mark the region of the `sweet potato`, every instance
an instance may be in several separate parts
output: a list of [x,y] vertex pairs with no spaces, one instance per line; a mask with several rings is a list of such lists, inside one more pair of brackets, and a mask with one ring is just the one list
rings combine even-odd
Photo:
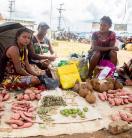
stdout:
[[129,102],[127,98],[125,98],[123,99],[124,103],[128,104]]
[[5,101],[9,99],[10,98],[10,94],[9,93],[5,94],[5,96],[3,97],[3,101]]
[[25,112],[23,112],[25,116],[32,118],[34,117],[33,113]]
[[99,93],[98,96],[100,100],[105,101],[105,96],[101,93]]
[[0,102],[0,108],[1,110],[4,106],[4,103],[2,102]]
[[18,94],[17,96],[17,100],[21,101],[22,99],[23,101],[24,96],[23,98],[23,94]]
[[20,114],[19,113],[16,113],[12,114],[11,118],[17,120],[19,120],[20,116]]
[[109,103],[113,106],[115,106],[115,102],[114,99],[108,98]]
[[105,92],[103,92],[103,94],[105,98],[106,101],[107,99],[107,93]]
[[110,98],[114,98],[115,97],[114,94],[107,94],[107,97]]
[[36,96],[35,98],[35,93],[30,93],[29,96],[31,100],[35,100]]
[[123,113],[124,112],[119,112],[121,119],[128,122],[128,119],[127,114]]
[[111,117],[113,121],[120,120],[121,118],[119,114],[113,114],[115,115],[111,115]]
[[41,95],[40,94],[36,94],[36,99],[40,100],[41,99]]
[[28,94],[24,94],[23,98],[24,96],[24,100],[29,101],[30,100],[30,96]]
[[28,110],[28,112],[32,112],[36,110],[36,108],[34,107],[30,107]]
[[22,111],[27,111],[27,109],[21,107],[13,106],[12,105],[12,109]]
[[8,121],[6,121],[6,123],[11,124],[15,124],[19,126],[21,126],[25,123],[21,120],[17,120],[11,119]]
[[30,118],[26,116],[25,115],[22,111],[20,114],[22,118],[26,121],[31,122],[32,122],[34,121]]
[[128,100],[131,104],[132,102],[132,97],[128,97]]
[[17,124],[11,124],[11,127],[14,129],[18,129],[19,128]]
[[120,105],[122,101],[121,102],[120,98],[114,98],[115,104],[115,105],[119,106]]
[[27,122],[25,123],[21,126],[18,128],[27,128],[32,126],[34,124],[30,122]]
[[128,122],[132,122],[132,117],[129,117],[127,118]]
[[24,92],[25,94],[29,94],[34,92],[30,89],[26,89]]

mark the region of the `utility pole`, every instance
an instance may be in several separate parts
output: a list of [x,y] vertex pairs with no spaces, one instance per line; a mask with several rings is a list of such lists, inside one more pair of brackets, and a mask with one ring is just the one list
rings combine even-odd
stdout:
[[66,10],[61,7],[65,4],[63,2],[61,5],[60,3],[60,8],[58,9],[59,13],[58,23],[58,27],[57,28],[59,32],[61,29],[61,23],[62,15],[62,11]]
[[9,8],[10,20],[12,20],[12,15],[15,11],[15,0],[9,0]]

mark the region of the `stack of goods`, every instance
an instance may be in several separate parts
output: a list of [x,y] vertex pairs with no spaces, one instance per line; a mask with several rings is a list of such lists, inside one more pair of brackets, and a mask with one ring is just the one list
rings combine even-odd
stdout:
[[108,92],[99,93],[98,96],[101,101],[108,101],[110,105],[115,106],[124,105],[125,104],[132,103],[132,94],[130,92],[126,92],[126,91],[122,89],[117,89],[119,90],[108,90]]
[[85,81],[87,82],[81,82],[79,83],[77,82],[74,87],[74,91],[78,92],[81,97],[85,98],[88,103],[92,104],[96,102],[96,98],[93,93],[93,89],[91,84],[89,80]]
[[1,91],[0,92],[0,118],[3,114],[2,111],[4,111],[4,103],[3,102],[8,100],[9,98],[10,100],[10,96],[9,92],[4,89]]
[[30,103],[26,101],[17,101],[19,102],[14,102],[12,105],[12,109],[11,107],[12,112],[14,112],[8,121],[5,122],[10,125],[13,129],[18,129],[31,127],[35,121],[34,120],[35,116],[34,115],[35,107],[32,106],[31,103]]
[[130,106],[128,106],[124,107],[124,109],[115,114],[112,114],[111,117],[113,121],[121,120],[125,121],[129,123],[132,123],[132,105]]
[[29,88],[31,89],[26,89],[24,92],[24,93],[19,94],[16,96],[17,100],[22,101],[22,100],[31,101],[36,100],[40,100],[41,96],[40,92],[41,94],[41,91],[40,90]]
[[41,100],[40,103],[40,107],[39,105],[37,112],[39,116],[41,119],[42,120],[46,122],[47,121],[53,121],[53,120],[49,115],[50,112],[55,112],[54,115],[56,112],[56,110],[61,106],[66,106],[66,103],[61,96],[47,95],[48,96],[44,96]]

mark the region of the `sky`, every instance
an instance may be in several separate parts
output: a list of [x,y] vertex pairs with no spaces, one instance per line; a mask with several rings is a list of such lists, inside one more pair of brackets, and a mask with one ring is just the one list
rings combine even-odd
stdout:
[[[61,27],[64,28],[71,30],[86,31],[86,27],[88,30],[88,23],[94,21],[99,21],[101,17],[105,15],[110,17],[112,19],[113,23],[125,23],[132,24],[132,17],[131,19],[132,11],[132,0],[15,0],[15,11],[12,15],[12,18],[19,19],[31,20],[35,21],[38,25],[38,23],[43,21],[48,23],[53,29],[57,28],[58,24],[58,20],[59,14],[58,9],[60,6],[60,4],[63,4],[62,7],[64,9],[62,13]],[[0,0],[0,12],[4,17],[9,18],[10,18],[9,9],[9,0]]]

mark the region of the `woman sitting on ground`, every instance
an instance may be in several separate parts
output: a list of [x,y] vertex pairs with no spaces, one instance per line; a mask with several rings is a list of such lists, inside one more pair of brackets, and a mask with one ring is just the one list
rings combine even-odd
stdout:
[[119,49],[116,47],[115,46],[115,42],[116,40],[115,33],[109,30],[110,29],[112,25],[112,21],[111,20],[108,16],[105,16],[101,18],[100,23],[100,31],[94,32],[92,36],[92,43],[91,50],[89,52],[89,60],[90,62],[88,76],[90,78],[92,78],[93,72],[93,71],[95,68],[99,63],[101,59],[106,59],[110,60],[115,66],[117,63],[117,52],[115,52]]
[[29,56],[29,60],[31,64],[36,64],[40,69],[44,69],[48,68],[49,65],[51,61],[53,61],[57,58],[51,44],[49,39],[46,37],[48,29],[49,29],[49,26],[45,23],[43,22],[38,25],[38,30],[37,34],[33,36],[32,41],[32,45],[28,45]]
[[[31,84],[32,85],[36,85],[40,83],[40,82],[37,76],[41,75],[36,73],[31,69],[29,62],[28,61],[28,54],[26,46],[31,42],[31,38],[32,34],[27,28],[23,28],[19,30],[18,31],[16,34],[16,39],[15,44],[11,46],[7,49],[3,58],[6,62],[7,60],[4,72],[4,79],[2,83],[2,84],[5,88],[6,86],[10,88],[11,87],[17,87],[17,86],[14,85],[19,85],[18,87],[20,86],[24,84],[25,87],[25,85],[27,86]],[[12,85],[14,86],[9,86]]]
[[128,86],[132,86],[132,59],[131,59],[127,62],[129,63],[124,63],[124,65],[118,69],[117,68],[118,78],[116,78],[120,80],[119,81],[123,84]]

